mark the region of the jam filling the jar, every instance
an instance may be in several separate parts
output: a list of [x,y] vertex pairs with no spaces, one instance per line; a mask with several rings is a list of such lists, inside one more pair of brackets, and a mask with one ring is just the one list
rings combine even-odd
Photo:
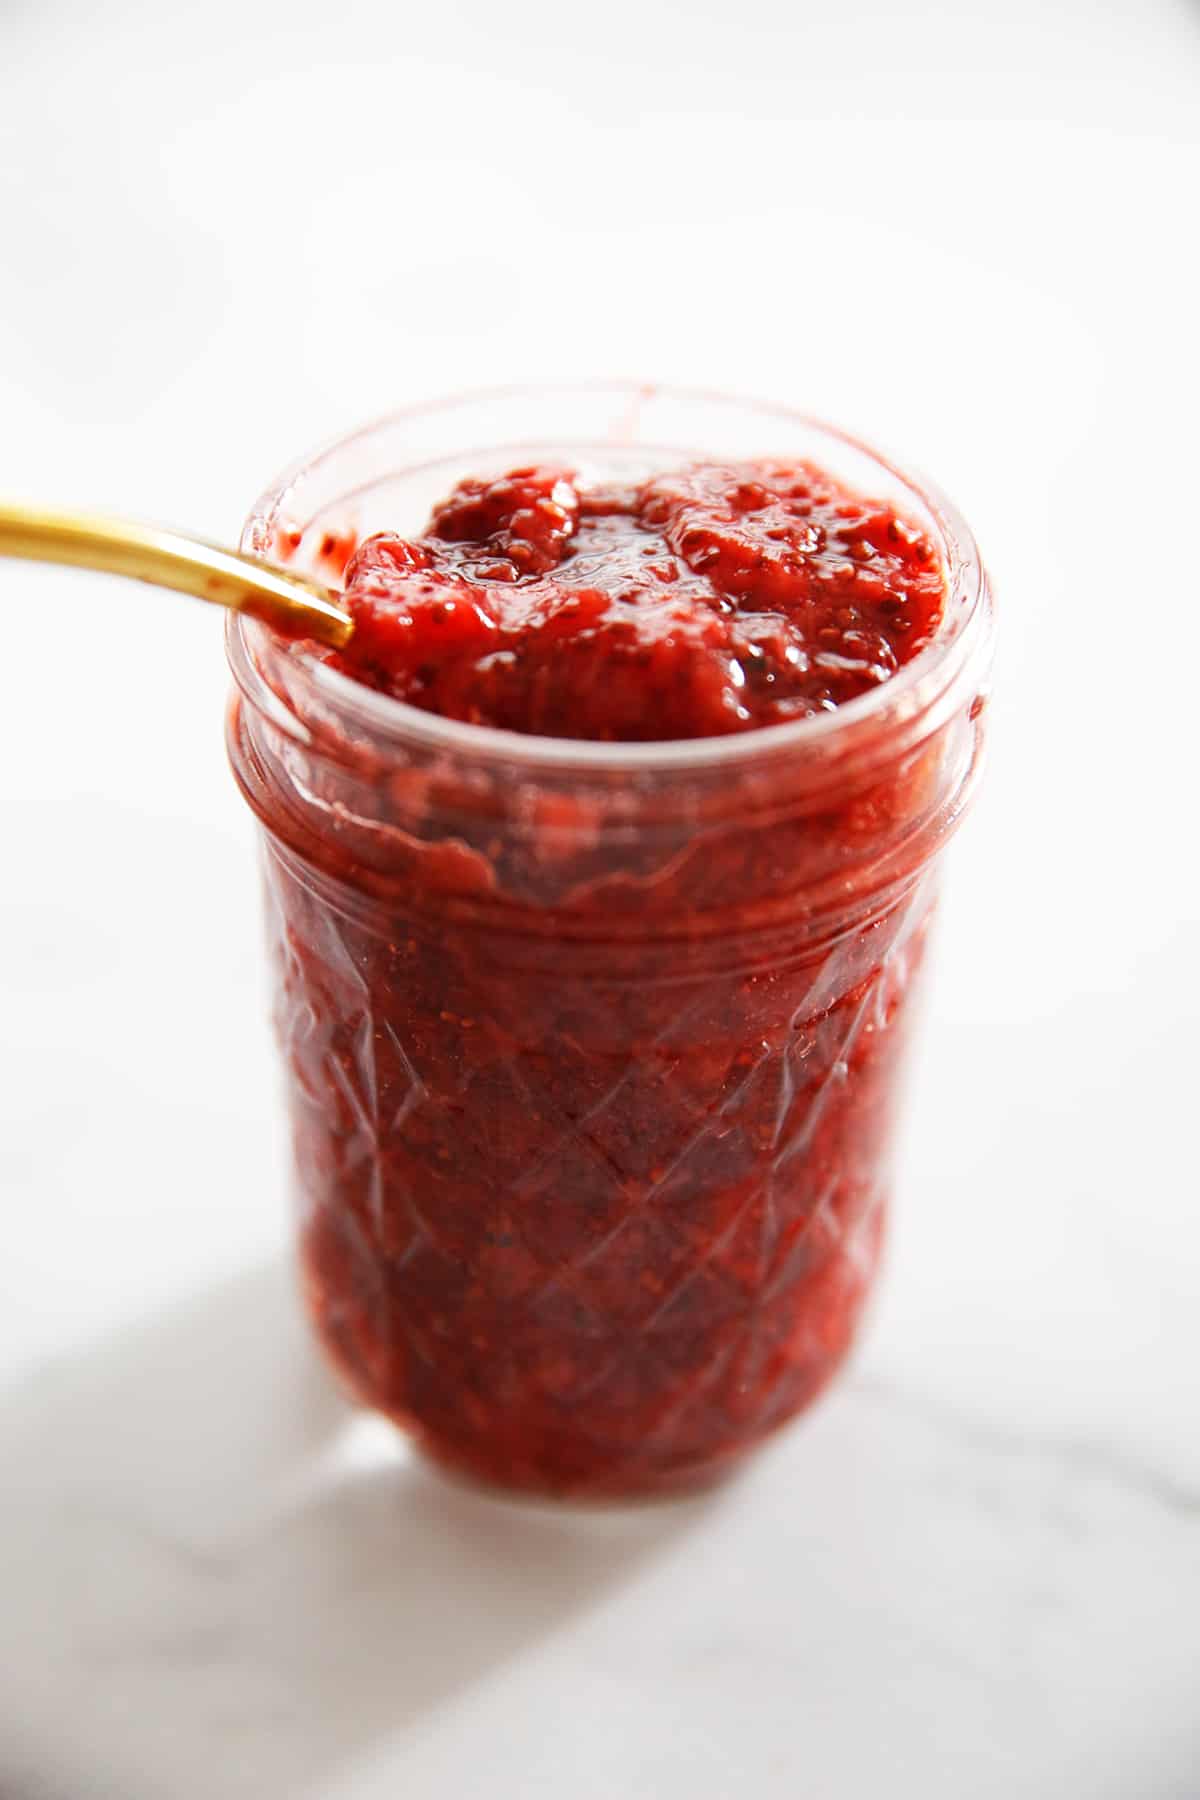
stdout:
[[[813,1399],[847,1354],[875,1271],[886,1207],[890,1132],[942,844],[962,807],[979,746],[973,696],[901,731],[859,717],[852,752],[838,748],[839,709],[881,689],[939,637],[949,600],[944,559],[931,537],[891,505],[869,500],[810,462],[687,463],[633,484],[587,482],[566,462],[529,463],[453,487],[420,534],[330,540],[356,630],[343,652],[259,642],[257,658],[244,648],[230,735],[234,770],[265,828],[268,915],[299,1186],[306,1295],[319,1334],[351,1388],[453,1468],[493,1483],[566,1495],[652,1494],[709,1480]],[[595,745],[646,745],[649,755],[595,762]],[[405,727],[428,713],[460,724],[450,735]],[[720,738],[735,755],[688,757]],[[406,703],[380,728],[380,700]]]

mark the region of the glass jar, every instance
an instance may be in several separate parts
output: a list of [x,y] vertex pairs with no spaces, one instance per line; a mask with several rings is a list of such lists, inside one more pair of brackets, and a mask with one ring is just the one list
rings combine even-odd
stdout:
[[697,456],[776,455],[808,460],[916,517],[942,548],[951,596],[937,640],[885,684],[834,713],[715,740],[610,745],[529,737],[447,721],[366,690],[245,618],[231,619],[228,648],[236,683],[228,733],[235,776],[262,824],[278,1037],[287,1069],[305,1291],[317,1333],[351,1389],[455,1470],[508,1487],[571,1495],[647,1494],[707,1482],[811,1401],[847,1356],[879,1261],[896,1093],[943,849],[968,803],[979,764],[992,602],[973,538],[946,500],[844,434],[779,409],[654,388],[595,386],[473,396],[384,419],[288,474],[253,509],[242,548],[326,575],[355,538],[383,528],[414,531],[458,478],[552,458],[590,478],[632,479]]

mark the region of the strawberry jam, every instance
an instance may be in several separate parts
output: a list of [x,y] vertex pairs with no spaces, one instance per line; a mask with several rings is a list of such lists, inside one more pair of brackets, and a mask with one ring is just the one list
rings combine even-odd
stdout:
[[706,737],[827,712],[878,685],[929,643],[940,618],[945,581],[931,542],[891,510],[865,502],[810,466],[761,463],[691,466],[631,488],[584,487],[569,470],[530,466],[490,481],[466,480],[435,510],[426,534],[414,540],[381,533],[363,545],[347,569],[347,600],[357,628],[337,666],[374,688],[446,717],[536,734],[607,741]]
[[[282,645],[257,625],[231,629],[233,766],[265,829],[268,914],[295,1149],[307,1298],[318,1333],[352,1390],[458,1471],[509,1487],[580,1496],[655,1493],[710,1480],[811,1401],[847,1355],[876,1266],[888,1189],[888,1142],[941,849],[966,802],[979,748],[980,668],[951,653],[987,596],[963,599],[942,539],[806,461],[689,462],[636,481],[589,482],[557,457],[455,485],[416,536],[368,535],[345,563],[345,598],[356,628],[343,653]],[[901,691],[897,677],[924,650],[925,679]]]

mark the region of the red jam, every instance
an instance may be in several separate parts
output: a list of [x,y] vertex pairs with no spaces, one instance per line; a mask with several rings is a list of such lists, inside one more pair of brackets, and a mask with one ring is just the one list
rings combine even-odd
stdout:
[[495,480],[460,482],[418,539],[377,534],[360,547],[346,571],[346,596],[356,632],[336,665],[372,687],[442,716],[541,735],[610,741],[706,737],[773,724],[831,709],[881,684],[929,642],[940,618],[945,581],[930,541],[890,509],[862,500],[810,465],[751,463],[691,466],[630,488],[584,487],[570,470],[525,466]]
[[[267,887],[302,1206],[307,1295],[319,1333],[355,1392],[460,1471],[509,1486],[596,1496],[669,1490],[712,1478],[811,1400],[848,1352],[876,1264],[887,1191],[887,1148],[902,1051],[933,898],[933,864],[964,791],[977,733],[966,706],[895,748],[881,738],[827,769],[809,739],[772,757],[601,774],[485,750],[383,739],[311,702],[311,651],[277,651],[268,685],[305,727],[292,732],[246,682],[231,721],[234,768],[268,832]],[[866,502],[811,466],[766,463],[688,467],[629,488],[586,488],[564,469],[518,469],[501,480],[460,483],[418,538],[371,537],[345,570],[356,633],[335,666],[382,692],[459,720],[569,738],[639,740],[729,735],[825,711],[878,687],[933,637],[945,602],[944,570],[928,539],[887,507]]]

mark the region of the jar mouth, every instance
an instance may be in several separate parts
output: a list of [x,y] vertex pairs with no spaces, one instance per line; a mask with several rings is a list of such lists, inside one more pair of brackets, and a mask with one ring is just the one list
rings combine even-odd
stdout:
[[[978,546],[961,513],[937,486],[865,440],[802,411],[714,391],[643,383],[597,381],[481,389],[388,412],[291,466],[260,496],[248,518],[240,541],[243,551],[269,560],[280,527],[288,523],[305,487],[343,458],[400,428],[462,408],[581,395],[637,406],[662,398],[697,407],[736,408],[826,440],[864,458],[903,491],[933,525],[946,579],[947,599],[942,621],[930,644],[879,686],[830,712],[735,733],[701,738],[612,742],[540,736],[446,718],[364,686],[297,645],[283,646],[267,627],[240,614],[229,615],[227,651],[239,687],[259,689],[272,661],[286,655],[292,696],[299,676],[325,713],[341,717],[349,730],[369,735],[382,745],[520,766],[596,775],[698,772],[808,755],[821,762],[875,739],[887,741],[893,754],[899,741],[920,741],[957,708],[968,685],[981,686],[991,649],[991,594]],[[422,457],[382,472],[394,477],[415,472],[446,459]],[[480,445],[478,455],[531,448],[533,438]],[[680,456],[704,454],[698,447],[670,446]],[[622,440],[609,438],[605,448],[619,448]],[[644,440],[648,450],[665,448]]]

